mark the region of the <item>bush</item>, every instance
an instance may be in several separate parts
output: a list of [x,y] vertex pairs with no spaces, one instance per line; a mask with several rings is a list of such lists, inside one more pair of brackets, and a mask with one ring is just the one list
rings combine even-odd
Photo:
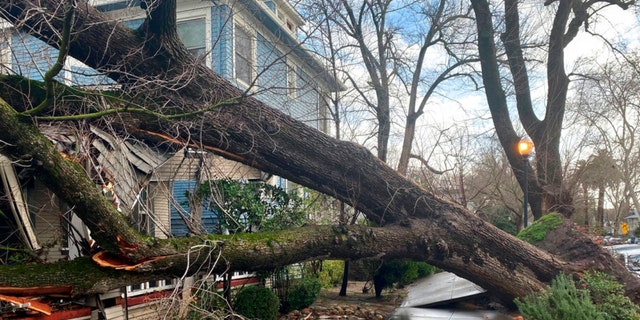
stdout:
[[249,319],[276,320],[278,316],[279,304],[279,299],[270,289],[260,286],[251,286],[241,289],[236,295],[234,303],[234,311]]
[[403,287],[411,283],[417,279],[434,273],[439,270],[435,267],[429,265],[424,262],[418,262],[407,259],[399,259],[397,260],[385,261],[377,271],[373,277],[375,293],[376,297],[380,297],[381,293],[384,288],[390,288],[394,286]]
[[326,260],[322,262],[322,269],[319,273],[318,278],[320,281],[323,288],[329,288],[334,287],[341,284],[344,270],[344,260]]
[[584,278],[579,282],[583,287],[589,290],[592,300],[596,305],[597,309],[605,314],[605,320],[640,320],[640,308],[631,301],[628,297],[624,295],[624,286],[616,281],[613,277],[607,274],[595,271],[597,272],[586,272]]
[[517,235],[518,232],[516,223],[515,223],[514,219],[511,219],[511,211],[505,207],[495,206],[485,208],[479,212],[482,219],[488,222],[502,230],[513,235]]
[[552,280],[551,287],[545,290],[531,294],[523,298],[523,300],[516,299],[515,302],[524,318],[528,320],[605,320],[605,314],[597,310],[596,306],[592,301],[588,290],[577,289],[573,280],[567,275],[561,274]]
[[321,281],[315,278],[303,278],[299,280],[287,294],[287,299],[282,311],[286,313],[293,310],[299,310],[308,307],[313,304],[320,294],[321,288]]
[[403,287],[422,277],[435,273],[438,269],[424,262],[418,262],[406,259],[385,261],[382,266],[378,271],[377,274],[382,276],[387,287],[396,286]]

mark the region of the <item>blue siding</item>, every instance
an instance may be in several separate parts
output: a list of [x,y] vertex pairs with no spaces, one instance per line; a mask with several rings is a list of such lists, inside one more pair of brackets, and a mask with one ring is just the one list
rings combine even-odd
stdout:
[[296,113],[292,115],[312,127],[318,128],[319,112],[318,108],[319,102],[319,98],[317,90],[318,86],[316,82],[305,72],[300,68],[298,68],[297,91],[296,97],[297,97],[296,106],[297,104]]
[[[297,88],[295,97],[291,98],[287,91],[287,72],[286,57],[267,37],[257,34],[256,48],[257,88],[257,97],[270,106],[278,109],[312,126],[317,128],[318,114],[318,96],[314,89],[318,85],[311,76],[305,74],[303,70],[308,70],[308,66],[297,65]],[[211,55],[209,56],[213,70],[228,80],[235,82],[233,68],[233,20],[231,8],[225,5],[211,6]],[[22,36],[15,34],[12,40],[12,69],[16,73],[32,79],[42,80],[45,73],[56,60],[58,51],[32,36]],[[76,85],[86,85],[113,84],[111,80],[88,67],[76,66],[64,71],[70,74],[71,84]],[[144,19],[136,19],[123,22],[126,27],[136,28],[142,23]],[[294,54],[295,51],[285,53],[289,55]],[[62,72],[58,80],[62,80]]]
[[46,72],[55,63],[58,54],[58,50],[48,45],[42,41],[31,36],[20,33],[17,33],[12,36],[12,71],[27,78],[38,80],[43,80]]
[[288,113],[287,104],[289,99],[287,93],[287,73],[287,66],[285,61],[286,57],[270,42],[258,32],[257,37],[257,44],[256,48],[257,54],[257,59],[256,63],[257,71],[257,79],[256,83],[258,87],[256,97],[272,107]]
[[[172,184],[173,195],[175,202],[170,203],[171,217],[171,233],[175,236],[185,236],[190,233],[185,222],[180,213],[181,213],[188,217],[189,209],[187,194],[193,192],[197,184],[195,180],[186,180],[182,181],[174,181]],[[218,229],[218,223],[217,214],[214,210],[209,210],[204,206],[202,214],[202,232],[215,233]],[[175,207],[177,203],[180,207],[179,208]]]
[[221,5],[219,6],[212,7],[211,12],[212,21],[211,22],[211,33],[212,45],[211,64],[214,71],[223,77],[229,80],[233,80],[233,43],[232,39],[233,27],[233,19],[231,13],[231,9],[227,6]]
[[[71,68],[72,75],[71,76],[71,83],[74,85],[85,86],[90,85],[94,85],[115,84],[115,81],[87,66],[81,67],[75,66]],[[132,29],[136,29],[143,23],[144,19],[134,19],[132,20],[123,21],[123,25]]]

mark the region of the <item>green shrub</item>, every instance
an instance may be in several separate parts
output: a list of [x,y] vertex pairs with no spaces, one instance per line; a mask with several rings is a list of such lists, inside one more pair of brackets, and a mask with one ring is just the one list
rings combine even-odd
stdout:
[[299,280],[287,294],[287,299],[282,311],[286,313],[293,310],[299,310],[308,307],[313,304],[320,294],[321,288],[321,281],[315,278],[303,278]]
[[410,284],[417,279],[434,273],[438,269],[424,262],[419,262],[406,259],[395,260],[385,261],[379,270],[377,274],[382,276],[387,288],[395,285],[402,287]]
[[588,290],[577,289],[574,282],[569,275],[560,274],[552,280],[551,287],[524,297],[523,300],[516,299],[515,302],[524,318],[528,320],[606,320],[605,316],[603,312],[598,311],[595,305],[591,300]]
[[376,297],[380,297],[383,289],[390,288],[394,286],[403,287],[411,283],[417,279],[437,272],[438,269],[423,262],[418,262],[407,259],[397,259],[397,260],[384,261],[373,277],[374,289]]
[[597,309],[605,314],[605,320],[640,320],[640,307],[633,303],[628,297],[624,295],[624,286],[616,281],[613,277],[607,274],[595,271],[597,272],[586,272],[584,278],[579,282],[583,287],[589,290],[592,299],[595,304]]
[[242,289],[237,293],[233,304],[235,312],[249,319],[274,320],[278,317],[279,304],[279,299],[270,289],[260,286],[250,286]]
[[557,213],[550,213],[541,217],[528,227],[522,230],[517,236],[521,240],[531,243],[538,242],[544,240],[548,233],[556,228],[562,224],[563,218]]
[[517,235],[518,231],[517,226],[514,219],[511,218],[511,211],[505,207],[497,206],[492,206],[483,209],[480,213],[482,218],[483,219],[488,222],[502,230],[513,235]]
[[431,265],[424,262],[414,262],[417,264],[418,272],[418,279],[421,278],[440,272],[441,270],[436,267]]
[[327,288],[334,287],[341,284],[344,270],[344,260],[326,260],[322,262],[322,269],[317,276],[321,283],[322,287]]

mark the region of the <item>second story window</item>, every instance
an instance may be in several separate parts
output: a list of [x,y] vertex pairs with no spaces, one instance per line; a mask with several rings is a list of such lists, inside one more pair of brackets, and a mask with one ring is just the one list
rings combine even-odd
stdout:
[[205,19],[201,18],[203,19],[199,19],[177,22],[177,31],[179,37],[183,43],[191,53],[198,57],[203,55],[206,51],[205,23]]
[[247,30],[239,25],[235,25],[235,36],[234,40],[235,58],[235,75],[236,79],[246,84],[250,84],[252,79],[253,61],[253,57],[254,51],[252,38]]

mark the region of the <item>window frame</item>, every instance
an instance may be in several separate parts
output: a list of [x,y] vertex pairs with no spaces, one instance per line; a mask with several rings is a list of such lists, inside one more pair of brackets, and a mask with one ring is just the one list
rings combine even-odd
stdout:
[[[255,31],[248,27],[247,25],[240,21],[235,21],[233,29],[233,76],[236,81],[248,87],[255,81],[256,55],[257,46],[256,41]],[[238,29],[245,33],[247,40],[248,38],[249,53],[247,54],[237,50],[239,38]],[[239,58],[248,64],[248,79],[244,79],[239,76],[238,70]]]
[[[185,23],[201,21],[203,26],[203,42],[202,46],[190,47],[183,43],[189,52],[193,54],[198,58],[205,57],[209,52],[208,43],[207,20],[206,16],[190,16],[183,19],[178,19],[176,23],[176,28],[178,28],[181,23]],[[192,50],[202,50],[201,54],[196,55]]]
[[125,287],[126,292],[128,297],[132,297],[154,292],[158,291],[162,291],[176,288],[178,283],[178,279],[162,279],[140,283],[129,285]]

